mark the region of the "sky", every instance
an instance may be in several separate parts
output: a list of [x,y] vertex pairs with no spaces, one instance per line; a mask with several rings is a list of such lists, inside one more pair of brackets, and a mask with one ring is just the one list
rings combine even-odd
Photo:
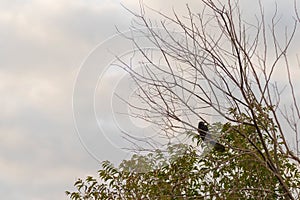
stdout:
[[[116,117],[114,107],[116,103],[111,96],[114,91],[126,91],[126,77],[122,77],[110,64],[115,60],[114,55],[120,55],[131,51],[132,46],[117,34],[116,27],[127,34],[133,17],[121,4],[132,10],[139,10],[138,0],[13,0],[0,0],[0,136],[0,199],[14,200],[67,199],[64,190],[73,190],[73,184],[77,178],[89,175],[95,175],[100,166],[100,162],[107,159],[116,163],[130,156],[129,152],[122,150],[127,144],[120,136],[114,125],[120,118]],[[145,2],[150,6],[158,10],[169,13],[174,7],[179,13],[184,11],[186,1],[164,1],[154,0]],[[284,0],[279,0],[278,5],[284,21],[286,11],[293,12]],[[137,134],[149,129],[137,126],[135,128],[121,127]],[[292,54],[296,55],[299,51],[299,44],[292,46]],[[250,16],[252,7],[244,1],[244,6],[250,9],[246,11]],[[196,9],[197,2],[190,0],[190,4]],[[294,74],[300,74],[298,69]],[[273,1],[264,1],[268,4]]]

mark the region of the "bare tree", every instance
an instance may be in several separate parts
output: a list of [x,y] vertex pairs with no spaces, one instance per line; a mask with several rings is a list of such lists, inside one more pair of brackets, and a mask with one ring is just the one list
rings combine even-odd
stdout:
[[[136,116],[157,124],[164,130],[164,136],[171,140],[176,136],[191,131],[197,131],[197,120],[213,123],[212,119],[233,124],[230,129],[247,139],[250,148],[244,148],[238,144],[234,146],[222,139],[222,134],[220,139],[227,148],[251,155],[269,169],[278,180],[284,190],[285,198],[290,199],[296,199],[297,195],[286,182],[283,173],[280,168],[278,154],[283,155],[292,162],[300,166],[299,147],[299,129],[300,111],[294,84],[291,75],[293,69],[290,65],[288,54],[288,48],[293,42],[299,20],[297,13],[291,30],[285,32],[279,29],[277,11],[267,24],[263,7],[260,3],[260,15],[256,19],[255,23],[246,21],[241,13],[238,2],[229,0],[226,4],[220,1],[202,0],[203,9],[197,13],[187,5],[187,16],[180,17],[174,10],[173,16],[169,16],[147,7],[141,3],[141,13],[134,13],[136,20],[132,33],[143,35],[156,49],[155,53],[151,50],[143,48],[139,43],[137,37],[127,38],[133,41],[138,51],[138,55],[127,62],[120,59],[122,63],[120,66],[127,71],[138,86],[135,93],[138,97],[148,107],[131,105],[132,109],[136,110]],[[157,14],[162,20],[158,22],[148,19],[145,10]],[[245,125],[252,128],[255,133],[255,137],[247,135],[243,129]],[[281,73],[285,79],[285,83],[276,80],[275,73]],[[289,96],[282,96],[283,84]],[[139,59],[140,68],[136,68],[134,59]],[[294,140],[297,144],[291,144]],[[261,147],[257,146],[258,141]]]

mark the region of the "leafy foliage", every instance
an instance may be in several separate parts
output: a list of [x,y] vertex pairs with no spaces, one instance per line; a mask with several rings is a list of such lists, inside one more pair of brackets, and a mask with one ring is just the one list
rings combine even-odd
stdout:
[[[88,200],[97,199],[300,199],[299,151],[294,152],[286,140],[287,135],[295,139],[298,146],[300,112],[291,78],[287,52],[300,21],[296,9],[297,19],[290,35],[286,34],[286,43],[281,45],[277,33],[277,9],[269,26],[265,22],[265,15],[260,3],[260,14],[257,18],[257,23],[244,22],[238,2],[229,0],[224,3],[220,1],[202,0],[204,7],[202,11],[194,13],[188,6],[188,17],[181,18],[175,12],[173,18],[156,11],[164,19],[159,23],[155,23],[146,17],[144,8],[141,4],[141,14],[134,13],[139,23],[148,29],[142,33],[162,53],[158,63],[140,46],[133,34],[131,40],[147,62],[140,62],[145,69],[140,71],[129,63],[123,62],[125,70],[139,86],[137,94],[145,104],[152,108],[150,113],[146,113],[140,117],[150,121],[154,109],[156,118],[162,117],[162,126],[173,127],[172,121],[180,122],[178,134],[185,134],[195,142],[196,148],[190,144],[169,145],[167,152],[157,150],[146,155],[135,155],[129,160],[125,160],[117,167],[108,161],[102,162],[102,167],[98,172],[98,178],[88,177],[84,180],[80,179],[74,184],[77,191],[65,193],[73,200],[84,199]],[[180,132],[185,127],[194,127],[194,124],[184,121],[184,117],[176,112],[178,107],[187,117],[189,112],[198,119],[204,120],[205,116],[211,116],[211,110],[207,114],[204,108],[211,108],[229,123],[210,125],[209,130],[226,149],[223,153],[203,143],[197,131],[190,130],[186,133]],[[272,75],[276,67],[285,68],[280,65],[286,66],[287,79],[292,95],[291,114],[282,113],[280,99],[281,94]],[[179,42],[172,36],[173,25],[184,34],[183,41]],[[152,24],[161,24],[161,30],[165,30],[170,40],[164,38],[163,33],[154,29]],[[173,60],[180,71],[180,76],[173,72]],[[185,91],[184,95],[173,95],[176,88]],[[187,101],[194,102],[202,102],[199,110]],[[168,66],[168,70],[159,67],[162,61]],[[207,84],[213,95],[207,95]],[[163,77],[172,77],[173,82],[166,79]],[[269,56],[270,52],[276,52],[274,56]],[[284,122],[291,128],[284,127]],[[141,30],[136,28],[140,34]],[[141,111],[145,110],[142,106]]]
[[[255,149],[247,138],[256,138],[257,132],[253,126],[244,124],[234,125],[228,123],[221,126],[217,123],[211,127],[221,132],[221,140],[226,146],[226,152],[222,153],[217,151],[210,151],[208,146],[201,152],[190,145],[170,145],[167,152],[158,151],[144,155],[135,155],[129,160],[124,160],[118,167],[114,167],[109,161],[102,162],[102,169],[98,170],[99,180],[89,176],[84,180],[80,179],[74,184],[78,192],[66,192],[72,200],[85,199],[196,199],[286,199],[286,195],[282,187],[281,181],[285,183],[294,195],[299,197],[300,173],[296,165],[278,151],[276,153],[278,173],[282,174],[280,181],[270,168],[270,167],[261,154],[262,146],[259,140],[252,139],[259,150]],[[275,153],[272,149],[272,140],[265,135],[271,157],[275,157]]]

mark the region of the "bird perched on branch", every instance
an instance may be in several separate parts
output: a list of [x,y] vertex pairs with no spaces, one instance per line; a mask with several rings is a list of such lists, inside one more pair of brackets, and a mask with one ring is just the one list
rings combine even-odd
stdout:
[[207,133],[208,133],[208,126],[203,123],[205,122],[202,121],[198,123],[198,132],[200,135],[200,139],[201,137],[202,141],[204,141]]
[[210,144],[211,145],[213,145],[215,150],[220,152],[224,152],[225,151],[225,147],[221,144],[217,142],[214,140],[209,132],[208,127],[203,121],[200,121],[198,124],[198,132],[200,136],[200,137],[202,140],[203,141]]

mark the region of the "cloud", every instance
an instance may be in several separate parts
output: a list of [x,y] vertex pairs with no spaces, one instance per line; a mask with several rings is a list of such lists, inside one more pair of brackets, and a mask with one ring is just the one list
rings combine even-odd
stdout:
[[[95,174],[99,165],[83,148],[75,131],[72,116],[72,92],[75,79],[81,63],[91,50],[99,43],[116,33],[115,25],[121,30],[127,30],[133,16],[120,6],[121,2],[130,9],[139,10],[138,0],[115,1],[109,0],[62,0],[58,1],[50,0],[20,0],[14,1],[2,0],[0,4],[0,67],[0,177],[0,191],[2,199],[64,199],[64,190],[70,188],[77,177],[82,177],[91,173]],[[90,137],[85,140],[93,151],[107,159],[115,156],[110,153],[121,154],[116,147],[110,144],[103,135],[88,135],[89,131],[95,133],[95,124],[90,125],[89,114],[83,113],[83,118],[87,133],[82,137]],[[182,14],[186,13],[185,2],[179,1],[174,2],[168,1],[145,1],[149,6],[164,12],[171,13],[173,8]],[[106,121],[104,129],[112,130],[113,121]],[[107,94],[111,88],[111,85],[104,85],[103,95]],[[197,1],[190,1],[193,8],[197,9]],[[299,52],[299,48],[296,44],[292,52]],[[109,109],[104,109],[101,115],[105,116]],[[82,102],[85,103],[86,96],[82,96]],[[113,44],[118,48],[123,43]],[[90,80],[83,82],[88,85]],[[123,154],[117,158],[122,159]]]
[[125,25],[123,13],[117,14],[120,9],[116,3],[111,3],[107,5],[101,3],[81,1],[22,1],[13,3],[17,1],[1,1],[0,11],[0,43],[2,47],[0,51],[1,58],[0,63],[1,67],[0,72],[0,139],[0,161],[1,180],[0,185],[2,198],[7,199],[61,199],[65,198],[64,191],[72,186],[76,177],[82,177],[90,173],[95,173],[99,166],[82,147],[74,129],[72,115],[72,89],[78,68],[84,58],[95,45],[110,35],[116,32],[114,25],[119,23]]

